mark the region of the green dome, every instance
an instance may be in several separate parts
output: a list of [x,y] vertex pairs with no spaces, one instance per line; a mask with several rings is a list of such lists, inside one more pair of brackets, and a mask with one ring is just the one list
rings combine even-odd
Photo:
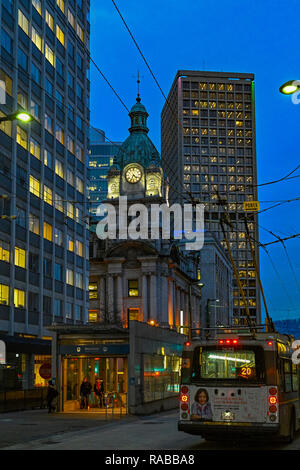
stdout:
[[129,136],[118,150],[117,161],[121,169],[130,163],[140,163],[145,168],[157,161],[157,166],[160,166],[160,155],[152,142],[148,136],[147,120],[148,114],[145,107],[141,102],[139,95],[138,94],[137,101],[133,106],[129,114],[131,121],[130,134]]

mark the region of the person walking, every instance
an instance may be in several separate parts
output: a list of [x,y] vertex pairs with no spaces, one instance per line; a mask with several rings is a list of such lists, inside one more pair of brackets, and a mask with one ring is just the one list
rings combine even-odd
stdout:
[[51,412],[56,410],[56,408],[53,403],[54,399],[58,396],[58,393],[53,384],[51,380],[49,382],[48,380],[47,398],[46,396],[48,411],[48,413],[52,413]]
[[92,386],[90,382],[88,381],[87,377],[84,377],[83,382],[82,382],[80,387],[81,403],[81,409],[86,408],[84,409],[88,409],[89,407],[89,396],[91,392],[92,388]]
[[103,401],[104,387],[103,380],[102,380],[99,378],[97,378],[94,387],[94,392],[98,400],[98,404],[100,407],[101,409],[103,406]]

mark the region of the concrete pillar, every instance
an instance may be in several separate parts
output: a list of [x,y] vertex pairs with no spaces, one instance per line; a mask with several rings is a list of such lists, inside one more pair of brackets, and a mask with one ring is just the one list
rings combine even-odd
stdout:
[[99,303],[100,313],[100,318],[102,322],[104,321],[106,317],[105,306],[106,293],[105,290],[105,278],[106,277],[102,276],[100,278],[100,285],[99,289],[100,293],[100,299]]
[[145,274],[143,274],[142,281],[142,288],[143,304],[142,302],[143,308],[143,322],[147,322],[149,318],[148,311],[148,288],[147,275]]
[[161,308],[161,316],[160,321],[163,325],[168,326],[169,324],[169,308],[168,310],[169,304],[169,299],[168,278],[168,274],[167,272],[163,272],[161,278]]
[[107,289],[107,298],[108,312],[108,316],[107,321],[111,324],[115,323],[114,322],[114,280],[113,276],[109,274],[107,280],[108,284]]
[[151,273],[150,280],[150,319],[153,320],[157,320],[157,283],[156,281],[157,277],[155,273]]
[[119,274],[117,278],[117,316],[116,321],[117,319],[117,323],[121,323],[124,321],[123,314],[123,291],[122,278],[122,274]]

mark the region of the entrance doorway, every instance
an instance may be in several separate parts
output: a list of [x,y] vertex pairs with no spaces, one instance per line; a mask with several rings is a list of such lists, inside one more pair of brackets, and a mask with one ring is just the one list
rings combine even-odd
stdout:
[[[89,396],[89,412],[106,413],[108,409],[115,408],[116,414],[118,410],[123,414],[127,413],[128,371],[128,362],[127,357],[83,356],[63,356],[62,361],[62,410],[67,412],[72,411],[81,411],[80,406],[81,399],[80,394],[80,387],[85,376],[92,386],[92,390]],[[103,381],[104,394],[102,402],[98,400],[94,390],[94,386],[98,377]]]

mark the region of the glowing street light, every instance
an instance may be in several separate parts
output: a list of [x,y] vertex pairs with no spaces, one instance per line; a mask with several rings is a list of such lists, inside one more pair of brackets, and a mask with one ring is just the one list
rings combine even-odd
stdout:
[[289,95],[294,93],[300,90],[300,82],[297,80],[290,80],[282,85],[279,89],[279,90],[282,94]]
[[16,120],[20,121],[24,123],[30,122],[33,118],[32,117],[28,112],[24,111],[18,111],[14,113],[3,117],[0,117],[0,123],[8,121],[12,121]]

